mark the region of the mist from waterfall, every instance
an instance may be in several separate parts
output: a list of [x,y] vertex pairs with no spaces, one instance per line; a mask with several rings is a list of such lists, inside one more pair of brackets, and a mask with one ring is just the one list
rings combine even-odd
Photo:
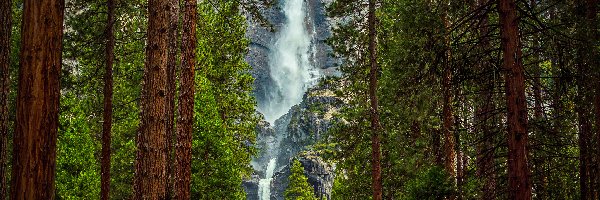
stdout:
[[269,94],[265,104],[258,110],[264,115],[266,120],[272,124],[283,115],[288,112],[291,107],[300,103],[304,94],[309,87],[315,84],[319,77],[319,73],[311,63],[312,54],[309,52],[312,50],[311,43],[312,38],[307,30],[305,21],[306,17],[306,9],[304,0],[286,0],[283,9],[286,18],[286,22],[279,33],[276,41],[271,48],[272,50],[269,55],[269,61],[270,75],[274,83],[269,90]]

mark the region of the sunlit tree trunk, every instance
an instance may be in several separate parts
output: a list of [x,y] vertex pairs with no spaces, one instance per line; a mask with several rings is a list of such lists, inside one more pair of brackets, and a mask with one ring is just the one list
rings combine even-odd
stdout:
[[196,36],[197,0],[185,0],[184,14],[182,28],[183,26],[182,41],[182,55],[181,76],[180,81],[181,83],[178,109],[179,113],[177,124],[177,134],[176,138],[177,144],[175,150],[175,186],[174,199],[190,199],[191,187],[191,171],[192,149],[192,138],[194,110],[194,70],[196,61],[195,56],[196,45],[197,41]]
[[102,145],[101,172],[101,200],[108,200],[110,197],[110,177],[111,155],[111,140],[112,118],[113,78],[114,47],[115,43],[114,32],[114,24],[115,20],[114,16],[115,8],[114,0],[107,0],[108,13],[108,17],[106,29],[106,47],[105,51],[106,61],[104,79],[104,101],[103,122]]
[[500,0],[498,7],[500,16],[502,49],[503,55],[503,66],[505,73],[505,84],[507,107],[508,139],[508,159],[509,199],[523,200],[524,199],[531,199],[531,184],[529,178],[528,156],[527,111],[527,107],[525,95],[525,86],[524,71],[521,59],[522,54],[520,44],[517,11],[515,0]]
[[0,200],[6,199],[7,191],[7,180],[6,173],[7,168],[8,136],[8,124],[9,120],[8,101],[10,86],[10,75],[9,71],[10,61],[10,49],[12,19],[12,4],[11,0],[3,0],[0,4],[0,46],[3,48],[0,48]]
[[380,141],[380,132],[382,129],[379,118],[377,92],[377,76],[378,72],[377,55],[377,43],[376,18],[375,14],[376,10],[375,0],[369,0],[368,9],[368,22],[369,44],[370,80],[369,85],[369,91],[371,115],[372,147],[372,159],[371,163],[372,167],[372,180],[373,200],[381,200],[382,198],[381,162]]
[[141,101],[140,100],[141,121],[137,138],[137,154],[135,167],[134,190],[134,199],[166,199],[166,182],[167,178],[166,165],[167,158],[166,143],[166,83],[168,48],[168,34],[170,11],[169,13],[170,6],[168,1],[156,0],[149,0],[148,5],[148,24],[146,54],[146,60],[143,79]]
[[64,0],[24,0],[21,36],[21,45],[17,103],[16,122],[14,140],[12,176],[11,199],[15,200],[28,199],[54,199],[55,189],[56,147],[58,127],[58,114],[60,92],[59,79],[61,68],[64,7]]

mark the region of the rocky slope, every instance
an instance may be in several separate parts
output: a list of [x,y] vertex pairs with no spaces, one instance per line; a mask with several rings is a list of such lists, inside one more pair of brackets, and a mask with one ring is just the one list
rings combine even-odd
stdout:
[[[293,159],[298,159],[304,167],[310,184],[314,187],[316,196],[330,198],[333,183],[334,173],[334,167],[320,158],[318,154],[310,150],[310,146],[324,137],[326,133],[338,119],[335,115],[344,103],[335,96],[333,92],[338,86],[338,82],[326,81],[322,81],[320,84],[310,89],[304,96],[302,103],[290,109],[288,113],[275,122],[275,124],[272,128],[267,122],[261,122],[257,128],[258,138],[257,145],[259,149],[266,149],[268,145],[275,144],[279,144],[279,150],[277,158],[277,168],[271,186],[271,199],[279,200],[283,199],[283,195],[288,183],[288,177],[290,173],[289,167]],[[266,159],[269,155],[262,154],[254,160],[253,165],[257,171],[252,177],[252,179],[245,182],[244,185],[249,200],[258,199],[258,180],[265,177],[261,172],[266,166],[259,163],[267,163]],[[272,142],[277,139],[279,142]]]

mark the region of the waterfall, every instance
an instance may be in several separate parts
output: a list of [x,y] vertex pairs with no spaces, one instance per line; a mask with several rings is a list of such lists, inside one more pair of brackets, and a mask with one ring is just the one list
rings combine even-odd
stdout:
[[[269,60],[270,77],[274,83],[268,87],[268,93],[267,97],[258,109],[264,115],[266,120],[273,126],[276,120],[288,112],[291,107],[301,103],[303,96],[307,89],[315,84],[320,76],[318,70],[312,65],[316,49],[313,44],[315,29],[313,25],[311,34],[307,32],[307,25],[306,6],[304,0],[285,0],[282,11],[286,19],[272,46],[268,56]],[[271,190],[270,186],[277,166],[277,160],[280,148],[279,144],[284,133],[276,133],[278,134],[269,139],[269,144],[262,153],[266,159],[262,159],[262,162],[269,161],[258,165],[267,167],[258,167],[264,170],[265,177],[259,180],[259,184],[258,195],[260,200],[270,200]]]
[[313,57],[311,45],[312,37],[307,31],[305,20],[306,18],[306,10],[304,0],[286,0],[283,9],[286,18],[286,22],[273,45],[272,50],[269,55],[269,60],[270,76],[274,83],[269,90],[267,102],[258,110],[264,115],[266,120],[272,124],[277,119],[286,113],[291,107],[300,103],[304,94],[309,87],[315,84],[319,77],[319,73],[310,62]]
[[275,169],[276,163],[276,158],[271,158],[267,166],[265,177],[267,178],[259,180],[259,191],[258,191],[260,198],[260,200],[269,200],[270,198],[270,184]]

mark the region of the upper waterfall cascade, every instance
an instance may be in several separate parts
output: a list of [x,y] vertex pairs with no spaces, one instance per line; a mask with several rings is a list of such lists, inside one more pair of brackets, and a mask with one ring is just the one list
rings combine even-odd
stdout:
[[[258,110],[264,115],[266,120],[272,124],[283,115],[288,112],[291,107],[300,103],[304,94],[308,88],[315,84],[320,76],[318,70],[311,64],[316,50],[312,42],[315,34],[313,32],[309,33],[308,28],[305,22],[306,16],[306,9],[304,0],[289,0],[285,2],[283,9],[286,19],[284,26],[273,45],[272,50],[269,55],[269,60],[270,76],[274,83],[271,87],[265,103]],[[315,30],[314,26],[309,29]]]

